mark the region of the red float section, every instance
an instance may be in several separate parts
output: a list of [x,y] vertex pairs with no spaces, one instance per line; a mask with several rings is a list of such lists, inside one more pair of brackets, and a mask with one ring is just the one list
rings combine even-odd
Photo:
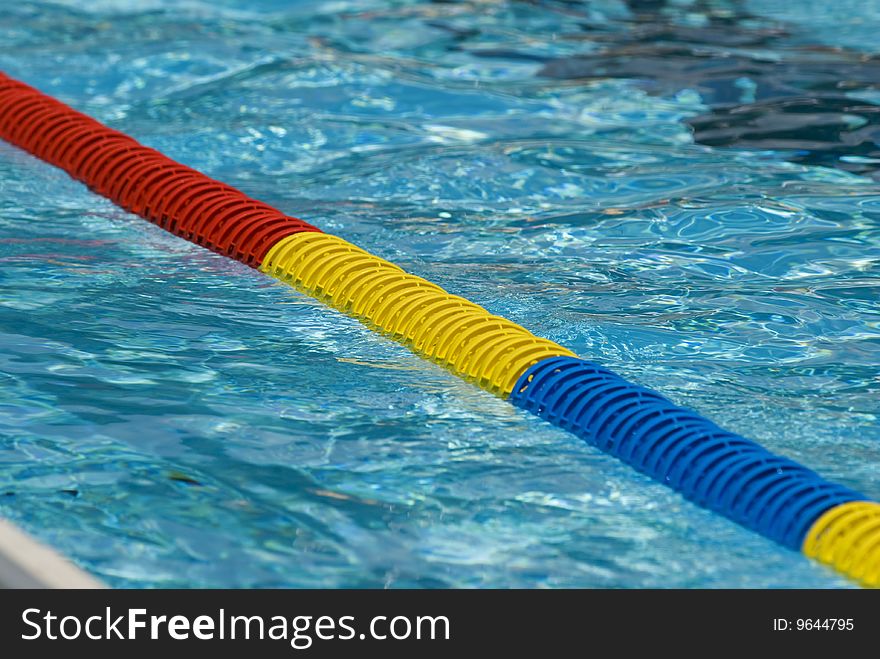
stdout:
[[96,192],[174,234],[254,267],[259,267],[269,249],[284,237],[304,231],[321,231],[318,228],[247,196],[240,191],[172,160],[126,135],[110,128],[43,93],[0,72],[0,137],[45,161],[61,168]]

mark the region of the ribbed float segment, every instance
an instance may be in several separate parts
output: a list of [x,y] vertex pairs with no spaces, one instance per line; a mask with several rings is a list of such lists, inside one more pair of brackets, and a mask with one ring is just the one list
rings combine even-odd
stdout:
[[520,375],[531,365],[550,356],[573,355],[570,351],[548,340],[537,337],[524,328],[504,318],[493,315],[481,307],[463,298],[451,295],[435,284],[405,272],[398,267],[335,236],[311,233],[294,235],[280,241],[265,257],[262,270],[333,307],[357,318],[373,329],[408,346],[415,352],[442,365],[467,380],[497,395],[508,395]]
[[827,511],[817,520],[808,533],[802,549],[805,554],[831,566],[866,586],[880,588],[880,504],[868,501],[857,501],[838,506]]
[[620,459],[692,500],[792,549],[799,549],[810,527],[824,512],[840,504],[865,499],[864,495],[824,479],[814,472],[786,458],[773,454],[754,442],[727,431],[692,411],[676,406],[657,392],[631,383],[601,366],[579,359],[566,357],[544,360],[526,371],[516,385],[510,399],[513,404],[534,413]]
[[259,266],[268,249],[282,238],[301,231],[318,232],[317,228],[247,196],[238,190],[178,163],[23,83],[13,80],[0,71],[0,137],[42,159],[63,169],[74,178],[126,209],[181,237],[252,266]]

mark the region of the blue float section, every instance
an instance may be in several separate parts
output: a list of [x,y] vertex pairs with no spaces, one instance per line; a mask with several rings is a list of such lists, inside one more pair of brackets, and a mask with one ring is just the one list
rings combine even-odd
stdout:
[[823,512],[842,503],[866,500],[860,493],[824,479],[814,472],[791,460],[774,454],[752,441],[725,430],[691,410],[677,406],[655,391],[633,384],[601,366],[578,358],[552,357],[536,363],[520,377],[509,399],[513,403],[572,433],[681,493],[691,501],[724,515],[740,524],[790,548],[799,550],[809,529]]

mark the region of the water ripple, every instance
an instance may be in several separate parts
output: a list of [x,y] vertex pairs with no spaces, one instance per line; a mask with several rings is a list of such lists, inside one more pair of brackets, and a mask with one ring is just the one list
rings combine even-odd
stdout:
[[[857,123],[876,108],[876,63],[863,53],[812,47],[820,42],[849,47],[858,29],[825,0],[810,0],[815,13],[794,16],[785,3],[698,2],[692,3],[583,2],[460,2],[220,3],[22,2],[0,8],[0,30],[11,47],[0,52],[0,66],[177,158],[349,239],[617,370],[841,482],[880,497],[875,465],[880,461],[880,191],[870,177],[873,122]],[[164,234],[19,151],[0,143],[0,509],[116,586],[553,586],[844,586],[842,579],[699,508],[564,433],[526,416],[378,336],[246,268]],[[772,122],[797,113],[804,122],[786,147]],[[807,113],[799,103],[812,95],[824,100]],[[859,137],[857,157],[839,145]]]

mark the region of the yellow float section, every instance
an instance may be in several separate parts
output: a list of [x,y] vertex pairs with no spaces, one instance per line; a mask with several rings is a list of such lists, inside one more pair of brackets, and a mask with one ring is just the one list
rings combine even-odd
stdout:
[[867,586],[876,588],[880,586],[880,504],[873,502],[850,502],[835,507],[825,512],[812,526],[805,539],[802,548],[804,554],[829,565]]
[[463,298],[452,295],[433,283],[405,272],[397,266],[373,255],[338,237],[317,232],[301,232],[284,238],[271,248],[263,260],[260,270],[293,286],[298,290],[364,322],[370,328],[404,344],[418,354],[439,363],[461,377],[497,395],[508,396],[520,376],[534,363],[552,356],[576,356],[571,351],[551,341],[535,336],[524,328],[504,318],[492,315],[483,308]]

